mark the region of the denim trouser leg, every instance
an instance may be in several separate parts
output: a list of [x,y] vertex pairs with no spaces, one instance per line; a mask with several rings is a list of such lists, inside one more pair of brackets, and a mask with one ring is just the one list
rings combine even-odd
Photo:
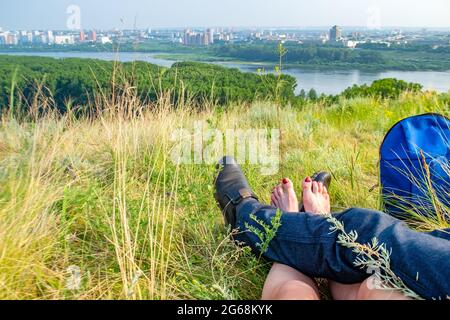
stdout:
[[440,238],[445,239],[450,241],[450,229],[445,229],[444,231],[438,230],[436,230],[432,232],[428,233],[429,235]]
[[[412,230],[404,223],[383,213],[362,209],[351,209],[333,216],[344,224],[347,233],[353,230],[358,233],[358,242],[364,244],[369,243],[375,237],[391,251],[391,269],[411,289],[421,296],[428,299],[444,299],[450,295],[450,243],[446,233],[420,233]],[[332,233],[330,229],[331,225],[324,216],[305,213],[287,213],[282,215],[281,226],[264,255],[267,259],[290,266],[312,277],[321,277],[347,284],[362,282],[370,276],[368,272],[355,267],[354,263],[357,254],[337,243],[338,233]],[[251,213],[268,225],[277,212],[273,207],[263,206],[257,200],[250,199],[243,202],[237,209],[237,226],[242,232],[235,239],[258,251],[257,245],[260,241],[257,236],[245,228],[245,223],[260,228],[250,217]]]

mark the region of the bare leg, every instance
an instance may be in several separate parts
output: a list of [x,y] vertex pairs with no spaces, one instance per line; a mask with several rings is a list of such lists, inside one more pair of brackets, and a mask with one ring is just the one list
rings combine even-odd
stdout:
[[400,292],[393,290],[383,290],[374,288],[373,283],[374,279],[371,277],[362,283],[350,285],[346,285],[335,282],[330,282],[330,287],[332,295],[335,300],[412,300],[405,296]]
[[[264,300],[320,300],[320,295],[315,281],[296,270],[288,266],[275,263],[272,268],[265,283],[262,298]],[[298,202],[292,181],[288,179],[283,179],[281,183],[275,187],[272,196],[272,205],[286,212],[299,212]]]
[[316,283],[310,278],[304,275],[296,270],[285,265],[275,263],[272,268],[267,278],[263,291],[262,300],[320,300],[320,295]]

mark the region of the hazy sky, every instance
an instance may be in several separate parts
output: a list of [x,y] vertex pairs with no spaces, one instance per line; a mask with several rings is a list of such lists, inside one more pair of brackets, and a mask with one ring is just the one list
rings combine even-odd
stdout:
[[81,14],[81,27],[87,29],[132,28],[136,17],[137,28],[164,27],[245,26],[286,26],[293,27],[341,25],[346,26],[354,26],[379,25],[383,27],[395,26],[416,27],[450,27],[450,0],[189,0],[23,0],[1,0],[0,13],[0,26],[4,29],[66,29],[69,15],[66,11],[70,4],[79,6]]

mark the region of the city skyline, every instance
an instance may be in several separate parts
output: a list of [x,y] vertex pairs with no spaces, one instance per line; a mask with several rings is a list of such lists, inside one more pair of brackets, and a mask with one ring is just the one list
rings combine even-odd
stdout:
[[14,30],[26,29],[35,30],[63,30],[70,29],[70,18],[76,20],[75,29],[106,29],[185,28],[190,27],[194,28],[214,26],[233,27],[288,27],[297,28],[315,27],[320,28],[336,25],[349,27],[387,28],[391,27],[420,28],[450,28],[448,16],[450,4],[447,0],[415,0],[411,1],[401,0],[396,1],[378,0],[347,0],[343,1],[321,0],[312,3],[300,0],[275,0],[260,1],[254,0],[240,1],[234,0],[222,1],[192,0],[188,2],[179,0],[130,0],[125,4],[118,1],[108,1],[100,0],[95,2],[84,0],[73,1],[67,0],[44,0],[37,3],[24,0],[17,0],[4,3],[0,12],[0,28]]
[[292,31],[282,30],[265,30],[253,31],[249,29],[235,30],[231,28],[221,28],[215,29],[211,28],[201,31],[188,28],[182,31],[166,30],[108,30],[104,31],[88,30],[47,31],[37,30],[23,30],[19,31],[5,30],[0,30],[0,46],[70,45],[87,44],[91,45],[121,43],[156,43],[160,42],[176,44],[182,44],[186,46],[206,46],[215,45],[216,39],[219,44],[230,43],[272,42],[293,43],[299,45],[308,44],[329,44],[333,46],[342,46],[355,49],[358,45],[373,44],[387,46],[395,45],[422,44],[432,45],[434,49],[448,45],[449,36],[446,32],[421,30],[417,31],[390,30],[384,31],[368,31],[345,30],[340,26],[334,25],[328,32],[299,30]]

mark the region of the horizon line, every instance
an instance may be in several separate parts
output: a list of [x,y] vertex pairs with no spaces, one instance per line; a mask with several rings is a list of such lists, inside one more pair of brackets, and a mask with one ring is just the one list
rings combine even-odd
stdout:
[[196,26],[192,25],[184,26],[154,26],[134,28],[133,27],[127,28],[122,28],[112,27],[108,28],[90,27],[75,29],[61,28],[63,29],[53,28],[23,28],[13,29],[3,28],[0,26],[5,31],[13,31],[32,30],[36,31],[43,30],[66,31],[91,30],[100,30],[104,31],[121,30],[146,30],[150,29],[171,30],[179,30],[193,28],[204,29],[208,28],[215,29],[219,28],[252,29],[272,29],[276,30],[289,29],[295,29],[299,30],[304,29],[325,29],[330,28],[336,25],[345,28],[350,28],[365,29],[369,31],[373,31],[393,29],[439,29],[450,30],[450,26],[393,26],[382,26],[379,28],[369,28],[366,26],[333,24],[335,25],[302,26],[256,26],[250,26],[226,25],[222,26],[218,25],[212,26]]

